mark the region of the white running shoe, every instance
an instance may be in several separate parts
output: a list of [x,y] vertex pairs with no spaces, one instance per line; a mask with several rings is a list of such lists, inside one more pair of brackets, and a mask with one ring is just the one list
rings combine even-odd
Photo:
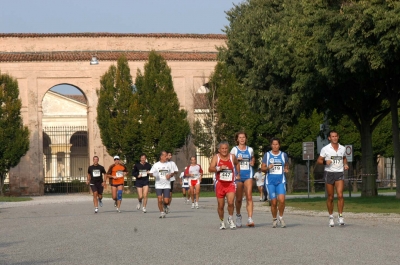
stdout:
[[272,227],[275,228],[277,227],[277,222],[278,222],[276,218],[274,218],[272,223]]
[[242,216],[240,215],[236,215],[236,227],[240,227],[238,228],[242,227]]
[[344,218],[339,216],[338,219],[338,225],[342,226],[345,225],[344,220]]
[[226,229],[224,221],[220,221],[220,225],[219,229],[221,230],[225,230]]
[[141,202],[139,202],[136,207],[137,210],[140,210],[141,206]]
[[147,212],[147,211],[145,207],[144,206],[142,210],[144,214],[145,213]]
[[254,227],[255,225],[253,220],[250,216],[248,219],[247,226],[250,227]]
[[228,222],[230,229],[236,229],[236,226],[232,218],[228,218]]
[[334,219],[333,218],[329,218],[329,225],[330,227],[334,227]]
[[95,208],[95,213],[98,213],[98,208]]
[[280,220],[281,228],[285,228],[286,226],[286,225],[283,218],[280,218]]
[[250,227],[254,227],[254,223],[253,218],[249,217],[249,219],[247,221],[247,226]]
[[199,209],[199,206],[197,202],[195,204],[196,209]]
[[160,218],[165,218],[166,216],[165,212],[161,212],[159,219]]
[[264,200],[260,197],[259,201],[263,201]]
[[193,202],[191,208],[194,209],[195,208],[195,204]]
[[118,208],[117,207],[117,212],[120,213],[121,213],[120,209]]
[[98,199],[99,206],[102,207],[103,205],[102,200],[100,199]]

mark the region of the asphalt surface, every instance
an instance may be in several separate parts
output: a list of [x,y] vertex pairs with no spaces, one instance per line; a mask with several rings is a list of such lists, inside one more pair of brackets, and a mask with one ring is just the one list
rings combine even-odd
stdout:
[[[285,213],[286,228],[272,228],[272,218],[268,207],[256,200],[253,218],[256,224],[255,228],[242,227],[235,230],[220,230],[215,198],[200,198],[200,209],[193,209],[180,197],[174,197],[170,212],[165,219],[159,219],[159,213],[155,199],[149,199],[146,213],[136,210],[137,199],[126,199],[122,201],[121,213],[117,213],[111,199],[104,199],[104,205],[95,215],[91,195],[64,195],[35,197],[33,201],[13,203],[0,203],[0,264],[184,264],[398,264],[400,259],[398,248],[400,229],[399,215],[382,215],[344,214],[346,226],[328,227],[328,218],[326,213],[319,213],[292,211],[289,205]],[[244,200],[242,209],[243,223],[248,219]]]

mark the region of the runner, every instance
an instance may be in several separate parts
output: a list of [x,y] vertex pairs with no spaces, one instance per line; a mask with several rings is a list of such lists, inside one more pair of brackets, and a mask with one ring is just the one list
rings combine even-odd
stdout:
[[90,187],[93,193],[93,201],[95,209],[95,213],[99,212],[98,211],[98,205],[103,206],[102,200],[102,196],[104,187],[106,184],[106,176],[105,178],[106,172],[104,168],[104,167],[98,164],[99,160],[99,156],[94,156],[93,159],[93,165],[92,165],[88,167],[87,178],[87,184],[88,186],[90,182]]
[[122,200],[123,189],[124,185],[124,179],[128,172],[126,166],[121,163],[120,162],[120,157],[118,156],[114,156],[114,164],[110,166],[107,172],[107,177],[112,180],[112,185],[111,183],[112,191],[112,197],[115,202],[114,203],[114,207],[117,207],[117,212],[120,213],[120,208]]
[[256,179],[256,184],[258,188],[259,194],[260,192],[260,197],[259,201],[264,201],[263,194],[264,193],[263,190],[265,176],[263,172],[262,174],[261,168],[258,168],[258,170],[254,175],[255,181]]
[[[190,197],[189,186],[189,179],[186,175],[185,177],[184,170],[180,175],[180,184],[182,188],[182,194],[185,201],[185,204],[189,202]],[[185,169],[186,171],[186,168]]]
[[243,132],[239,132],[235,134],[235,139],[237,146],[233,147],[230,153],[235,155],[240,165],[240,179],[236,181],[237,183],[236,198],[235,202],[236,210],[236,227],[242,227],[242,220],[241,211],[243,195],[245,193],[246,202],[246,206],[248,217],[247,226],[254,227],[254,222],[252,218],[253,210],[252,190],[253,186],[253,168],[255,159],[254,158],[254,153],[252,148],[246,145],[247,139],[247,134]]
[[324,173],[325,185],[327,193],[327,205],[329,216],[329,226],[334,228],[334,221],[333,212],[334,188],[336,188],[337,197],[338,201],[337,203],[338,213],[338,225],[344,225],[343,213],[344,203],[343,193],[344,183],[344,170],[348,170],[347,159],[345,155],[345,147],[339,144],[339,134],[335,131],[331,130],[329,133],[328,139],[331,143],[321,148],[320,155],[316,163],[325,165]]
[[271,202],[271,211],[273,219],[272,227],[276,229],[277,223],[277,219],[278,205],[277,201],[279,201],[279,221],[282,228],[287,227],[283,219],[283,215],[285,207],[286,182],[285,173],[287,173],[289,169],[288,160],[287,154],[279,150],[280,148],[280,140],[277,138],[271,138],[271,146],[272,150],[266,153],[263,158],[262,163],[261,170],[265,173],[267,173],[265,185],[268,190],[269,198]]
[[172,157],[172,153],[171,152],[167,152],[167,159],[170,164],[171,162],[171,165],[175,173],[174,174],[171,178],[170,181],[171,186],[170,193],[170,197],[169,202],[167,206],[166,213],[168,214],[170,211],[170,207],[172,200],[172,195],[175,179],[175,174],[179,173],[178,172],[178,168],[175,163],[174,161],[171,161]]
[[240,179],[240,167],[238,162],[235,156],[229,153],[229,143],[223,140],[218,146],[219,154],[214,155],[210,164],[209,172],[215,172],[216,174],[215,190],[218,204],[218,213],[220,220],[220,230],[225,229],[224,216],[224,212],[225,198],[227,199],[228,207],[228,224],[231,230],[236,228],[236,226],[233,219],[234,203],[235,194],[236,190],[236,186],[235,179]]
[[167,161],[167,151],[162,151],[160,155],[160,161],[154,164],[150,171],[150,175],[155,176],[155,188],[158,200],[158,207],[160,211],[160,218],[165,218],[166,216],[167,206],[169,202],[171,185],[170,184],[170,177],[174,176],[175,172],[172,166],[172,164]]
[[145,154],[141,154],[140,158],[140,162],[135,164],[133,168],[132,175],[137,178],[136,179],[136,183],[135,185],[137,189],[138,194],[138,198],[137,211],[138,209],[139,211],[143,204],[142,212],[145,213],[147,212],[146,208],[147,204],[147,199],[149,187],[149,173],[151,168],[150,164],[146,162],[147,158]]
[[[189,178],[190,196],[192,201],[192,205],[191,208],[194,209],[194,208],[199,209],[199,205],[198,204],[199,200],[200,188],[200,184],[202,180],[203,172],[202,168],[198,163],[197,165],[197,160],[195,156],[190,157],[191,164],[186,168],[185,173],[185,175],[190,177]],[[196,201],[194,201],[195,199],[195,195],[196,197]]]

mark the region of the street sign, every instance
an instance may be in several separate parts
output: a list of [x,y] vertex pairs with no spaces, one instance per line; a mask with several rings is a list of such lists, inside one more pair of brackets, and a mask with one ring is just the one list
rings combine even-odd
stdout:
[[345,145],[345,155],[347,159],[347,162],[353,162],[353,146],[351,145]]
[[314,142],[303,142],[302,145],[303,160],[314,160]]

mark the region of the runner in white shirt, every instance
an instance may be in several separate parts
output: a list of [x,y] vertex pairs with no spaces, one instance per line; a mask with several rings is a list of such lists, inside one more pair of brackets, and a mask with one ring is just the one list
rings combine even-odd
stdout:
[[265,200],[263,198],[263,188],[264,184],[265,176],[261,170],[261,168],[258,168],[258,170],[254,175],[255,180],[256,178],[256,184],[260,193],[260,198],[259,200],[261,201]]
[[[185,172],[185,176],[189,176],[189,180],[190,194],[192,202],[192,207],[190,208],[195,209],[193,208],[199,209],[199,205],[198,204],[199,200],[200,188],[200,184],[202,180],[203,172],[203,170],[199,164],[197,164],[197,160],[195,156],[190,157],[191,164],[186,168]],[[196,202],[194,202],[195,197],[196,195]]]
[[316,163],[325,165],[324,175],[326,191],[327,191],[327,206],[329,214],[329,226],[334,227],[333,207],[334,192],[334,188],[336,188],[337,197],[338,201],[337,203],[338,211],[338,225],[345,225],[344,220],[342,215],[344,206],[343,190],[344,188],[344,170],[348,170],[347,159],[345,155],[345,147],[339,144],[339,134],[335,131],[331,130],[329,133],[328,139],[330,143],[322,148],[320,154]]
[[[190,196],[189,189],[189,179],[188,177],[184,175],[184,170],[180,175],[180,184],[182,188],[182,194],[186,204],[187,202],[188,204]],[[186,166],[185,169],[186,171]]]
[[150,171],[150,175],[154,176],[155,180],[155,188],[158,200],[158,207],[160,211],[160,218],[165,218],[166,214],[165,212],[167,208],[169,202],[171,185],[170,184],[170,179],[175,173],[173,167],[172,169],[172,164],[167,161],[167,151],[162,151],[160,155],[160,161],[154,164]]
[[[168,214],[169,210],[170,212],[170,207],[172,200],[172,194],[174,186],[175,179],[175,175],[171,177],[170,181],[171,185],[170,192],[170,197],[169,202],[167,206],[166,213]],[[170,164],[171,162],[171,165],[176,175],[178,172],[178,167],[176,165],[174,161],[171,161],[172,157],[172,153],[171,152],[167,152],[167,159]]]

